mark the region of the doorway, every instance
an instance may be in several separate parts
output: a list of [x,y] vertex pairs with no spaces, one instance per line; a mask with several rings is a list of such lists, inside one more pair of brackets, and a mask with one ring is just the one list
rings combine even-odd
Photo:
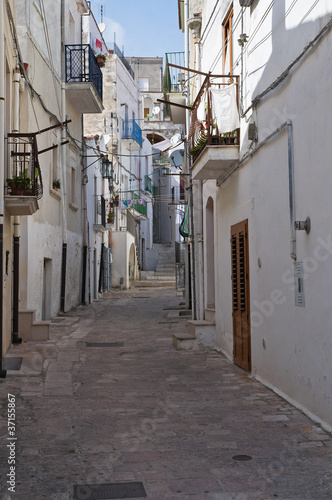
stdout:
[[231,254],[232,276],[232,304],[233,326],[233,347],[234,363],[243,369],[249,372],[251,371],[251,347],[250,324],[249,271],[248,225],[248,219],[231,227]]

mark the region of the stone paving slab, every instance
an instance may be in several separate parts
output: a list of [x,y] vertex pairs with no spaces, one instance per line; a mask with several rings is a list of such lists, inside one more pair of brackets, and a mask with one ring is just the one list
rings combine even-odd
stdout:
[[[89,306],[80,306],[51,325],[50,340],[44,343],[30,341],[13,348],[10,355],[23,356],[30,361],[31,371],[8,374],[7,379],[0,379],[1,405],[0,434],[0,500],[73,500],[73,486],[79,484],[101,484],[142,481],[149,500],[332,500],[332,437],[316,423],[218,353],[204,349],[177,351],[172,344],[172,334],[186,334],[186,318],[176,321],[176,315],[169,317],[170,308],[179,308],[179,298],[173,288],[134,290],[113,290]],[[15,493],[8,491],[8,458],[7,393],[15,395],[16,424],[15,435]],[[88,342],[112,344],[108,346],[87,347]],[[90,500],[86,495],[81,500]]]

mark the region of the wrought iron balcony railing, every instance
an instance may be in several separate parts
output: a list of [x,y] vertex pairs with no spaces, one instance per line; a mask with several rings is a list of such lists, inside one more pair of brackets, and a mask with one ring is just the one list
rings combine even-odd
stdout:
[[170,66],[168,64],[174,64],[180,66],[185,66],[185,52],[172,52],[165,54],[165,70],[162,85],[164,93],[182,93],[185,89],[185,79],[186,79],[184,70]]
[[231,85],[235,85],[237,109],[233,111],[239,119],[238,107],[239,103],[238,94],[239,76],[233,75],[212,75],[206,77],[202,86],[193,104],[191,112],[191,120],[189,134],[189,152],[193,159],[193,163],[207,145],[231,146],[240,144],[240,129],[236,128],[230,131],[219,130],[218,125],[218,121],[213,115],[213,89],[226,89]]
[[131,139],[135,140],[140,147],[142,147],[142,130],[134,119],[132,119],[123,122],[122,133],[122,139]]
[[114,41],[113,46],[113,53],[118,56],[124,65],[134,81],[135,79],[135,74],[130,63],[126,57],[124,56],[124,52],[120,50],[120,49]]
[[9,133],[7,137],[8,157],[9,163],[7,173],[6,185],[7,193],[13,196],[33,196],[39,199],[42,197],[43,191],[41,172],[39,165],[36,137],[36,133]]
[[66,59],[66,83],[85,83],[89,82],[94,85],[98,95],[102,101],[103,86],[102,72],[97,63],[96,58],[92,50],[90,45],[86,44],[82,45],[77,44],[73,45],[66,45],[65,49]]

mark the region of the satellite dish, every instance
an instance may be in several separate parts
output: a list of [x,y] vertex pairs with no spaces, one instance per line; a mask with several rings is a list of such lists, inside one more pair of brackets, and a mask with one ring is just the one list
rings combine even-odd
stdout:
[[100,23],[98,26],[100,32],[103,33],[105,31],[106,27],[107,26],[103,23]]
[[181,137],[180,133],[178,133],[174,134],[171,138],[170,141],[172,144],[172,146],[176,146],[180,141],[181,143]]
[[160,112],[160,108],[159,106],[155,106],[152,110],[152,114],[155,115],[159,114]]
[[171,151],[169,155],[169,160],[170,164],[176,168],[180,168],[182,165],[184,157],[184,150],[182,149],[177,149],[179,150]]

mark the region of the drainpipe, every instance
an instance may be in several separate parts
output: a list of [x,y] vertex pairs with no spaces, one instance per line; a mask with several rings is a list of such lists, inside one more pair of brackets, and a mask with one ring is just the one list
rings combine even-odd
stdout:
[[[189,153],[189,149],[188,136],[190,124],[189,110],[186,110],[186,123],[187,145],[186,157],[190,183],[189,188],[190,222],[191,228],[190,232],[192,237],[191,246],[191,255],[192,263],[191,261],[192,279],[192,319],[197,320],[196,288],[196,282],[195,267],[196,263],[195,254],[195,240],[194,225],[193,202],[193,184],[191,164],[191,159]],[[189,0],[185,0],[184,10],[185,16],[185,66],[189,68],[189,27],[187,22],[189,18]],[[188,70],[187,75],[188,88],[187,93],[187,105],[191,104],[190,103],[189,80],[189,72]]]
[[[203,223],[203,181],[201,180],[196,181],[198,194],[197,199],[197,235],[198,257],[197,269],[198,287],[198,320],[205,320],[204,293],[204,246]],[[195,39],[196,53],[196,58],[197,70],[201,72],[201,60],[200,39],[198,35]],[[198,74],[198,88],[201,88],[201,75]]]
[[[13,319],[12,328],[13,326],[12,340],[13,344],[18,344],[22,342],[22,338],[18,337],[19,321],[19,259],[20,237],[20,217],[15,215],[14,220],[13,254]],[[14,69],[13,88],[13,132],[19,132],[19,94],[20,76],[20,72],[18,68]]]
[[6,378],[6,370],[3,369],[3,233],[4,211],[4,170],[5,172],[4,163],[4,148],[5,126],[4,119],[5,121],[5,62],[4,31],[4,1],[0,0],[0,378]]
[[82,187],[83,219],[83,259],[82,282],[82,291],[81,300],[82,304],[86,304],[86,288],[87,266],[87,260],[88,252],[87,239],[88,241],[87,234],[87,196],[86,189],[87,177],[84,173],[82,183]]
[[[64,144],[61,149],[61,182],[63,186],[62,207],[62,251],[61,274],[61,286],[60,309],[64,313],[65,311],[66,281],[67,248],[67,221],[66,206],[67,198],[66,175],[66,168],[67,148]],[[62,121],[65,121],[66,113],[66,99],[65,76],[66,67],[65,62],[65,0],[61,0],[61,51],[62,55],[61,68],[61,113]],[[61,135],[62,142],[66,141],[66,129],[63,125]]]

